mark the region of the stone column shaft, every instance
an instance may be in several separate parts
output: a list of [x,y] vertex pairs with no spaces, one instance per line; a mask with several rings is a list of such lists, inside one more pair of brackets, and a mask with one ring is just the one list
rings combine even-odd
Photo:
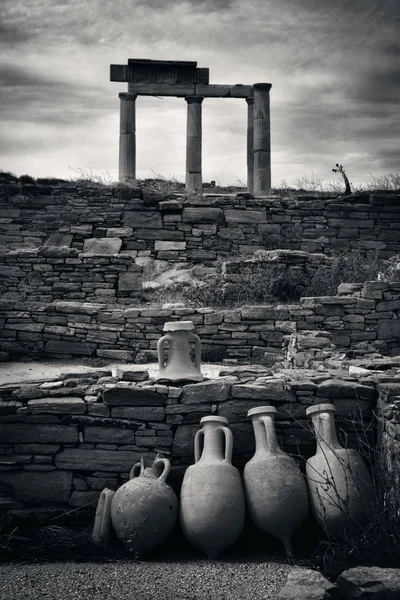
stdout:
[[135,113],[137,94],[119,93],[120,103],[120,129],[119,152],[119,181],[128,183],[136,179],[136,119]]
[[266,195],[270,193],[271,189],[271,168],[270,145],[270,99],[269,92],[271,88],[271,84],[267,83],[254,84],[254,179],[254,195]]
[[200,192],[202,189],[202,105],[203,97],[199,96],[186,96],[187,106],[187,134],[186,157],[186,190],[189,192]]
[[254,98],[249,96],[246,100],[248,106],[247,115],[248,115],[247,122],[247,188],[249,192],[254,192]]

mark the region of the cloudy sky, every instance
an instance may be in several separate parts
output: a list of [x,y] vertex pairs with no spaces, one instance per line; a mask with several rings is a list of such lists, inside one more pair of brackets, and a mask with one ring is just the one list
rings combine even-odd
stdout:
[[[271,82],[272,172],[273,186],[283,179],[290,181],[312,171],[324,179],[334,179],[331,169],[337,161],[343,163],[352,182],[358,184],[376,176],[400,171],[399,143],[400,51],[400,8],[397,0],[196,0],[0,0],[0,169],[35,176],[74,177],[73,167],[117,177],[119,113],[118,95],[127,85],[109,81],[109,63],[125,63],[130,58],[197,61],[199,67],[210,67],[210,83],[225,84]],[[140,97],[137,101],[137,177],[163,176],[184,179],[186,108],[184,99]],[[203,179],[226,184],[246,180],[246,101],[231,99],[206,99],[203,103]]]

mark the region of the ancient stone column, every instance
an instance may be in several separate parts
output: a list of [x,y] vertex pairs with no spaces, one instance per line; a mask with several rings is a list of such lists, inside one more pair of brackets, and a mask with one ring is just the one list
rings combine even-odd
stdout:
[[254,192],[254,97],[247,97],[246,100],[248,106],[247,135],[247,188],[249,192]]
[[198,192],[202,190],[202,109],[201,104],[204,98],[200,96],[186,96],[187,106],[187,135],[186,158],[186,190],[189,192]]
[[119,93],[120,103],[120,132],[119,155],[119,181],[127,183],[132,182],[136,177],[136,127],[135,106],[137,94],[125,93]]
[[265,195],[270,193],[271,187],[271,169],[270,146],[270,105],[269,92],[271,88],[271,84],[267,83],[258,83],[253,85],[254,91],[254,195]]

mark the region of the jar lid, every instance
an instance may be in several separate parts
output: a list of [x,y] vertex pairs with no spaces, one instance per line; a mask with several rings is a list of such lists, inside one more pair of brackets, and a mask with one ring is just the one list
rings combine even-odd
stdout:
[[178,331],[183,330],[190,331],[194,330],[194,325],[192,321],[174,321],[170,322],[167,322],[164,324],[163,331]]
[[212,416],[206,416],[202,418],[201,417],[200,424],[207,422],[214,422],[221,423],[226,425],[230,424],[229,423],[228,419],[225,418],[220,416],[214,416],[210,415]]
[[323,404],[319,404],[311,406],[306,409],[306,415],[309,416],[313,415],[317,413],[328,411],[329,412],[336,412],[336,409],[334,404],[329,403],[325,403]]
[[268,405],[264,406],[261,406],[250,409],[247,414],[247,417],[264,414],[275,414],[277,413],[277,409],[275,407]]

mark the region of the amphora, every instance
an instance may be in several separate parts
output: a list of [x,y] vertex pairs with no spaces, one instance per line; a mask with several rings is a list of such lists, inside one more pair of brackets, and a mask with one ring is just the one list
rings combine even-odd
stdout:
[[320,404],[307,408],[307,415],[311,416],[317,442],[317,453],[307,461],[306,468],[307,479],[313,513],[317,521],[325,530],[328,535],[341,538],[345,537],[353,527],[359,527],[368,520],[368,516],[375,499],[374,489],[372,479],[364,462],[356,450],[342,447],[337,438],[334,420],[335,406],[331,404]]
[[222,550],[231,545],[238,537],[243,530],[245,515],[245,503],[241,479],[239,472],[231,463],[233,438],[231,430],[227,426],[229,421],[223,417],[213,416],[202,417],[200,424],[204,426],[196,433],[194,446],[195,452],[195,464],[188,467],[185,474],[181,491],[181,499],[180,520],[182,529],[187,539],[195,546],[200,549],[210,558],[216,558]]
[[307,517],[309,506],[306,481],[294,459],[282,451],[278,444],[274,424],[276,409],[271,406],[261,406],[248,411],[247,416],[251,418],[254,431],[256,448],[253,458],[245,465],[244,474],[244,485],[247,505],[250,516],[254,523],[264,531],[280,539],[284,545],[288,556],[292,556],[291,536]]
[[176,495],[172,489],[166,482],[171,467],[168,459],[157,456],[151,467],[145,469],[144,458],[132,467],[129,480],[116,491],[111,503],[111,514],[112,524],[118,538],[137,558],[147,553],[162,542],[172,530],[176,522],[178,511],[178,503]]
[[[200,339],[197,335],[193,333],[194,326],[192,321],[181,321],[179,322],[166,322],[163,329],[166,333],[157,343],[157,348],[159,368],[159,378],[171,381],[179,381],[184,380],[198,382],[204,380],[200,370],[201,364],[201,344]],[[195,347],[195,351],[194,364],[190,355],[190,343],[194,343]],[[167,361],[165,361],[164,351],[167,344],[169,348]]]

